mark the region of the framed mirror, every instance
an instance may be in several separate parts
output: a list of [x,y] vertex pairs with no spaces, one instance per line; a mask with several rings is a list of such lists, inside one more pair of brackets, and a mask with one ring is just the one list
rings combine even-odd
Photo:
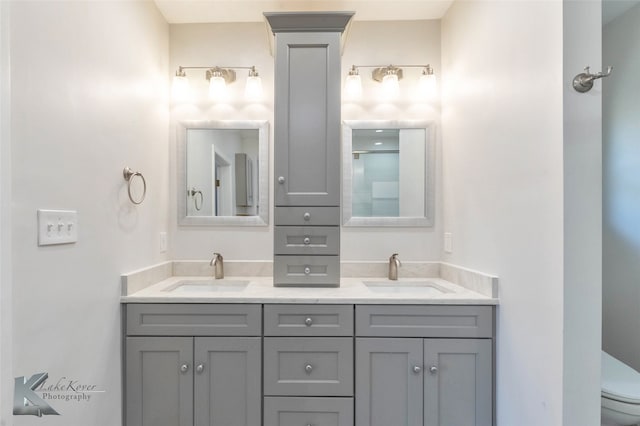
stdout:
[[342,138],[343,148],[343,198],[342,202],[344,226],[407,227],[433,227],[435,162],[435,153],[434,126],[432,122],[420,121],[344,121]]
[[177,194],[178,214],[178,224],[183,225],[246,226],[268,226],[269,203],[268,196],[268,121],[183,121],[178,124]]

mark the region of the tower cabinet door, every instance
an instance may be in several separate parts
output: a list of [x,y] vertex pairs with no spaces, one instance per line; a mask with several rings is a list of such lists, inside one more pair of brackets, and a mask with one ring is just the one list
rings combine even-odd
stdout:
[[424,379],[424,426],[492,426],[492,341],[488,339],[424,339],[424,360],[425,364]]
[[126,342],[126,426],[193,426],[193,376],[192,372],[193,346],[193,337],[127,337]]
[[276,206],[339,206],[340,196],[340,99],[341,93],[340,32],[295,33],[280,33],[276,34],[275,99],[275,202]]
[[[356,426],[388,426],[392,425],[415,426],[422,426],[423,420],[423,339],[369,338],[356,338],[356,409]],[[452,423],[447,426],[456,425]]]
[[262,354],[261,337],[197,337],[195,341],[194,364],[195,388],[194,414],[196,426],[261,426],[261,398]]

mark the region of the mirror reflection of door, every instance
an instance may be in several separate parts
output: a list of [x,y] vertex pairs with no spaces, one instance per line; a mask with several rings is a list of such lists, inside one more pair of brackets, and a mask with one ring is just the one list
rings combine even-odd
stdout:
[[259,214],[259,205],[254,201],[257,197],[258,175],[253,171],[254,163],[257,170],[258,148],[258,129],[188,129],[186,141],[186,216],[205,216],[218,217],[241,216],[254,216]]
[[216,216],[229,216],[233,215],[233,189],[231,177],[232,173],[231,163],[224,157],[218,153],[214,156],[215,162],[214,168],[215,172],[214,180],[215,202],[216,207],[214,211]]

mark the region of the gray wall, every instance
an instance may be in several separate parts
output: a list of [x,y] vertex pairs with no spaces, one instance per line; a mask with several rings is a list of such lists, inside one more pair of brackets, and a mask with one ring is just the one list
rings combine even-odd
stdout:
[[640,107],[638,84],[640,68],[640,5],[635,7],[603,27],[603,66],[614,65],[614,74],[604,81],[603,104],[603,291],[603,349],[640,371],[640,310],[638,302],[640,298]]

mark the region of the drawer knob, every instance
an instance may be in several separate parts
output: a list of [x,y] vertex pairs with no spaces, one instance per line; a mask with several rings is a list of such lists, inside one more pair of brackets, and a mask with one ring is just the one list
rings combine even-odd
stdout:
[[285,178],[283,176],[279,176],[281,177],[278,177],[278,183],[283,184],[285,183]]
[[419,366],[414,366],[413,368],[413,372],[416,374],[420,374],[422,370],[423,369]]
[[303,216],[303,218],[305,221],[309,221],[311,218],[311,214],[309,212],[305,212]]
[[304,322],[305,322],[306,326],[311,326],[313,323],[313,319],[311,317],[307,317]]
[[309,275],[311,273],[311,269],[309,267],[305,267],[304,269],[304,273],[305,275]]
[[198,374],[202,374],[204,370],[204,364],[200,363],[196,366],[196,371]]
[[311,241],[309,237],[305,237],[303,240],[303,242],[305,245],[309,245]]
[[436,373],[437,375],[438,370],[437,366],[433,365],[434,366],[431,366],[429,370],[431,374],[435,375]]
[[305,372],[308,374],[311,374],[313,370],[313,366],[311,364],[307,364],[304,368],[305,368]]
[[180,368],[181,373],[185,374],[186,373],[187,373],[189,369],[189,364],[187,363],[185,363],[181,365]]

